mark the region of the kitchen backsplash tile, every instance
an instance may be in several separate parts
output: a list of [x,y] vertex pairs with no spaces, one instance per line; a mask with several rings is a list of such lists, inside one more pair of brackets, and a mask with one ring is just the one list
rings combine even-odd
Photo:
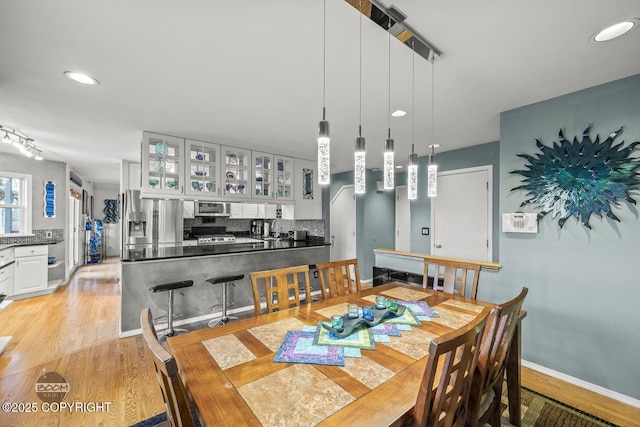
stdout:
[[[39,229],[33,231],[34,236],[0,237],[0,244],[18,244],[22,245],[39,244],[56,244],[64,241],[64,229]],[[47,232],[51,232],[51,237],[47,239]]]
[[[324,220],[287,220],[279,218],[274,220],[264,220],[270,223],[275,223],[272,232],[277,232],[284,234],[296,230],[307,230],[308,234],[312,236],[324,237]],[[192,227],[222,226],[226,227],[227,232],[236,233],[251,232],[251,227],[252,219],[232,219],[220,217],[215,218],[215,222],[203,222],[201,217],[190,219],[184,219],[184,228],[185,232],[189,232]]]

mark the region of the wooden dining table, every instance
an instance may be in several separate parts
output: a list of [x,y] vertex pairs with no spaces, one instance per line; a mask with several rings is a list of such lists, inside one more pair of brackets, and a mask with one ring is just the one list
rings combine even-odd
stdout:
[[[201,423],[206,426],[272,425],[291,426],[327,426],[359,424],[363,421],[372,426],[400,425],[411,416],[426,364],[430,340],[468,324],[484,307],[496,305],[399,282],[392,282],[351,294],[234,322],[223,326],[195,331],[168,339],[168,344],[176,359],[181,377],[192,400]],[[328,321],[332,315],[346,313],[348,302],[361,306],[374,305],[376,294],[397,300],[426,302],[439,316],[402,332],[402,336],[390,336],[388,342],[375,342],[375,349],[361,351],[361,357],[344,358],[344,366],[273,362],[274,357],[288,332]],[[520,426],[520,329],[519,324],[508,359],[507,383],[511,424]]]

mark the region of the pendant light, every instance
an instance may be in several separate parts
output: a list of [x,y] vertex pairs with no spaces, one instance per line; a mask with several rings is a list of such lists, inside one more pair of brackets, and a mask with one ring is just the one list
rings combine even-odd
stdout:
[[416,200],[418,192],[417,189],[418,185],[418,170],[417,155],[414,151],[415,127],[415,47],[413,39],[412,41],[412,47],[413,51],[412,56],[412,92],[411,90],[412,98],[412,151],[409,157],[408,173],[407,177],[408,183],[408,200]]
[[437,174],[438,168],[436,160],[435,148],[441,147],[440,145],[434,143],[435,125],[434,119],[435,103],[435,87],[434,83],[435,79],[435,55],[431,58],[432,68],[432,93],[431,124],[431,138],[432,144],[428,146],[431,150],[428,161],[428,176],[427,193],[428,197],[437,197]]
[[318,134],[318,174],[319,184],[325,185],[330,183],[330,128],[329,123],[326,119],[326,41],[326,0],[324,0],[323,5],[323,108],[322,119],[319,123]]
[[359,102],[359,127],[358,136],[355,141],[355,149],[354,158],[355,162],[354,167],[354,185],[356,194],[362,194],[366,192],[365,178],[366,174],[365,165],[365,139],[362,135],[362,71],[362,1],[359,2],[360,10],[359,26],[360,32],[360,43],[359,50],[360,54],[359,61],[360,65]]
[[394,174],[395,170],[394,159],[394,141],[391,137],[391,131],[390,127],[391,113],[390,105],[391,91],[391,32],[390,34],[391,19],[389,19],[388,26],[388,96],[388,137],[384,143],[383,168],[383,181],[385,190],[390,190],[394,189]]
[[412,144],[412,151],[409,156],[408,175],[408,200],[417,200],[417,173],[418,169],[417,162],[417,155],[414,151],[414,144]]

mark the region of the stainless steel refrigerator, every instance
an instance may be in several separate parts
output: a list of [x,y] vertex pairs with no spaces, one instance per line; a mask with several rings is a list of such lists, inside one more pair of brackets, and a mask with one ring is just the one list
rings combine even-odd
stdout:
[[183,242],[183,201],[177,200],[141,199],[139,190],[126,190],[122,197],[123,203],[122,210],[123,214],[122,227],[122,246],[123,250],[127,249],[149,247],[165,247]]

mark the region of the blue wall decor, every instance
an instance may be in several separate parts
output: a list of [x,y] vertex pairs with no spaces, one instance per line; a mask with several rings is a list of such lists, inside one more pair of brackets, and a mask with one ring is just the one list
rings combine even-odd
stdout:
[[532,156],[524,154],[516,154],[529,162],[525,166],[526,170],[517,170],[510,172],[524,176],[523,184],[510,190],[525,190],[530,197],[519,206],[534,204],[542,210],[541,215],[552,213],[553,218],[559,215],[559,226],[562,227],[569,218],[573,216],[589,229],[589,219],[593,213],[600,217],[604,214],[611,219],[619,221],[618,217],[611,211],[612,205],[617,205],[620,198],[635,205],[636,201],[630,195],[631,190],[640,189],[640,160],[630,156],[640,142],[634,142],[623,148],[624,141],[614,146],[614,140],[622,132],[622,127],[609,135],[602,143],[597,135],[593,142],[589,135],[590,127],[584,130],[582,140],[578,141],[576,136],[571,143],[564,136],[561,129],[559,133],[559,142],[554,142],[552,146],[545,146],[536,138],[536,145],[542,152]]
[[118,223],[119,219],[119,215],[118,200],[112,199],[105,199],[104,201],[105,207],[103,211],[104,213],[104,223],[108,224],[111,223]]
[[55,184],[51,181],[45,181],[44,186],[44,218],[55,218],[56,214],[55,209]]

